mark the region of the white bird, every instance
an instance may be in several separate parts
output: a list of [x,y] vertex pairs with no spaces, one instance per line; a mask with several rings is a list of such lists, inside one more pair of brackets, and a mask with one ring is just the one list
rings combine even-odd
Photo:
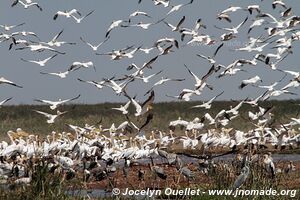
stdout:
[[175,82],[179,81],[183,81],[186,79],[176,79],[166,78],[162,77],[161,80],[160,80],[155,83],[154,84],[146,93],[147,94],[151,92],[152,90],[153,92],[154,87],[156,87],[170,81],[177,81]]
[[92,44],[87,42],[81,37],[80,36],[80,40],[85,43],[92,48],[93,51],[97,51],[99,47],[105,43],[110,37],[108,37],[102,42],[101,42],[97,45],[92,45]]
[[94,12],[94,10],[90,12],[86,15],[82,17],[77,18],[76,16],[72,15],[71,16],[76,22],[76,23],[80,24],[78,23],[81,23],[81,21],[90,15]]
[[167,15],[171,14],[173,12],[177,11],[181,8],[188,5],[193,3],[193,0],[190,0],[190,2],[185,4],[181,4],[174,6],[173,5],[171,9],[167,14]]
[[252,100],[246,100],[244,103],[248,104],[254,107],[257,106],[258,106],[258,101],[261,99],[267,94],[268,90],[267,91],[260,95],[256,98]]
[[53,18],[55,20],[56,20],[58,16],[63,16],[67,18],[69,18],[75,14],[75,13],[79,15],[80,17],[81,15],[81,14],[78,10],[74,9],[73,9],[69,11],[57,11]]
[[4,28],[5,31],[9,31],[14,28],[17,27],[24,25],[26,23],[20,23],[22,24],[12,25],[0,25],[0,27]]
[[228,41],[234,38],[236,38],[236,35],[234,33],[230,32],[229,33],[225,33],[220,36],[221,41]]
[[79,80],[79,81],[87,83],[92,85],[98,88],[98,89],[102,89],[104,85],[107,81],[103,80],[103,81],[96,82],[98,81],[86,81],[78,78],[77,80]]
[[297,124],[299,124],[300,126],[300,119],[295,118],[291,118],[291,120]]
[[155,6],[156,5],[163,5],[164,7],[168,7],[170,2],[169,0],[153,0]]
[[209,120],[209,122],[210,126],[211,124],[215,124],[216,122],[214,118],[213,119],[209,113],[205,113],[205,116],[204,114],[205,119]]
[[0,77],[0,84],[8,84],[19,88],[23,88],[23,87],[3,77]]
[[142,108],[142,106],[136,101],[134,100],[136,99],[131,98],[130,100],[133,104],[135,106],[136,110],[135,114],[134,114],[136,117],[141,115],[144,114]]
[[65,169],[69,169],[74,165],[74,161],[70,158],[65,156],[55,156],[55,161],[56,161]]
[[230,7],[226,9],[219,13],[222,14],[232,12],[237,12],[235,11],[240,10],[243,8],[236,6],[230,6]]
[[258,82],[259,81],[263,82],[262,81],[260,77],[256,75],[256,76],[253,77],[249,79],[243,80],[239,87],[241,89],[242,89],[248,85],[252,85]]
[[176,26],[173,25],[165,21],[163,21],[165,24],[171,28],[173,32],[175,31],[179,31],[180,30],[180,26],[181,26],[185,19],[185,16],[183,16]]
[[42,9],[38,3],[34,2],[28,2],[30,3],[26,2],[26,3],[20,0],[15,0],[11,6],[12,7],[13,7],[19,3],[26,9],[27,9],[32,6],[36,6],[41,12],[42,10]]
[[161,22],[161,20],[158,21],[153,23],[146,23],[140,22],[136,24],[121,25],[121,27],[139,27],[145,30],[146,30],[151,26],[157,24]]
[[54,54],[54,55],[42,60],[36,60],[38,61],[32,60],[26,60],[22,58],[21,59],[22,61],[27,62],[33,63],[37,64],[42,67],[45,66],[46,63],[50,60],[57,56],[59,54]]
[[291,80],[287,85],[282,88],[282,90],[286,90],[286,89],[294,87],[292,88],[296,88],[300,86],[300,80],[296,79],[295,80]]
[[92,61],[84,62],[79,62],[75,61],[77,62],[73,62],[71,66],[69,67],[68,71],[74,71],[79,69],[80,68],[86,68],[93,67],[96,72],[96,69]]
[[40,44],[44,44],[49,46],[52,47],[59,47],[63,45],[64,44],[74,45],[77,43],[62,41],[58,41],[58,39],[62,34],[64,30],[62,30],[57,34],[48,42],[39,42]]
[[120,25],[121,25],[121,23],[125,21],[121,20],[115,20],[117,21],[113,21],[107,31],[105,37],[107,38],[112,30]]
[[242,22],[235,27],[229,28],[220,28],[216,26],[215,25],[216,28],[228,31],[231,33],[236,34],[238,33],[238,29],[244,24],[245,24],[245,23],[248,19],[248,17],[246,17]]
[[154,47],[150,47],[152,48],[140,48],[139,50],[144,52],[145,54],[149,54],[152,49],[153,51]]
[[219,65],[217,66],[222,67],[226,69],[220,73],[217,77],[220,78],[227,75],[232,76],[236,74],[238,73],[236,72],[242,71],[247,72],[243,69],[237,68],[233,68],[231,67],[227,69],[226,68],[225,66]]
[[240,112],[238,111],[241,107],[245,101],[244,100],[239,103],[234,107],[229,110],[226,110],[226,113],[228,114],[232,113],[230,114],[236,115]]
[[195,84],[196,90],[197,91],[201,91],[203,90],[205,86],[211,89],[212,89],[206,82],[207,78],[212,75],[215,71],[216,70],[214,65],[212,65],[210,69],[208,71],[201,79],[196,76],[184,63],[184,65],[188,71],[194,78],[196,82]]
[[246,51],[251,52],[253,51],[262,52],[264,47],[265,47],[270,43],[266,43],[264,44],[260,45],[262,46],[254,46],[251,44],[244,47],[238,48],[235,50],[242,51]]
[[298,72],[287,70],[281,70],[284,72],[290,74],[295,78],[300,78],[300,72]]
[[179,117],[177,120],[171,121],[169,123],[169,127],[174,127],[179,125],[180,126],[186,127],[187,126],[189,122],[185,120],[183,120]]
[[135,107],[136,111],[134,115],[137,117],[143,115],[147,112],[152,108],[152,104],[154,100],[155,96],[154,92],[153,90],[147,100],[145,100],[145,102],[140,105],[135,99],[130,97],[125,93],[125,95],[132,103]]
[[260,117],[265,113],[266,109],[265,109],[261,107],[259,107],[259,112],[255,113],[255,114],[250,111],[248,111],[248,115],[251,120],[256,120]]
[[111,60],[119,60],[125,57],[129,58],[133,58],[133,56],[141,47],[142,46],[135,48],[129,52],[127,52],[125,51],[133,48],[133,46],[130,46],[124,49],[118,50],[113,50],[112,52],[104,53],[96,53],[96,55],[109,55],[111,58]]
[[142,15],[143,16],[147,16],[145,17],[151,18],[151,16],[147,14],[147,13],[142,11],[136,10],[136,11],[132,13],[129,15],[129,18],[128,22],[130,23],[131,22],[131,18],[137,16]]
[[264,85],[266,86],[261,85],[255,86],[260,88],[267,89],[269,91],[274,91],[274,87],[280,82],[274,82],[273,84],[269,85]]
[[34,99],[34,101],[35,101],[48,104],[50,105],[50,109],[53,110],[54,110],[60,106],[60,105],[77,99],[82,95],[79,95],[73,98],[67,99],[64,100],[60,99],[57,101],[44,100],[40,99]]
[[167,94],[165,95],[168,97],[174,98],[186,101],[190,101],[192,96],[194,95],[198,95],[198,96],[202,93],[198,90],[184,89],[183,89],[179,95],[175,96],[171,96]]
[[279,89],[281,90],[275,90],[271,91],[267,94],[266,95],[263,99],[264,100],[266,100],[270,98],[271,97],[275,97],[285,94],[298,95],[295,93],[291,92],[287,90]]
[[152,74],[148,76],[141,76],[143,77],[137,76],[134,78],[139,79],[143,80],[144,83],[148,83],[151,78],[161,73],[163,70],[160,71],[154,74]]
[[173,43],[174,46],[176,46],[176,48],[180,48],[179,47],[178,41],[174,38],[170,38],[167,37],[163,38],[162,38],[158,40],[155,42],[154,46],[158,48],[160,47],[162,50],[162,46],[161,48],[160,44],[165,42],[168,43]]
[[255,9],[259,14],[261,12],[260,7],[259,5],[249,5],[248,7],[247,5],[247,10],[248,10],[251,15]]
[[61,54],[65,54],[64,52],[60,52],[56,50],[55,49],[48,46],[44,46],[43,44],[31,44],[29,45],[28,45],[24,47],[16,48],[16,50],[21,50],[25,49],[30,48],[31,51],[34,51],[41,52],[45,50],[47,50],[55,52]]
[[66,78],[70,71],[66,70],[68,71],[62,72],[40,72],[40,74],[46,74],[60,77],[61,78]]
[[214,60],[215,59],[209,56],[206,56],[201,54],[197,54],[197,56],[207,60],[209,63],[214,64],[217,62]]
[[277,19],[272,15],[268,13],[264,13],[260,14],[256,17],[259,18],[264,17],[268,17],[272,19],[273,21],[271,22],[276,24],[276,27],[274,29],[276,32],[276,28],[280,28],[278,29],[284,28],[285,22],[287,21],[283,20],[285,21],[280,20],[280,21]]
[[204,104],[198,105],[196,105],[191,108],[201,108],[210,109],[211,107],[212,102],[218,97],[222,95],[224,92],[225,91],[222,92],[219,94],[215,96],[208,101],[203,103]]
[[287,9],[286,5],[285,4],[282,0],[276,0],[272,2],[272,8],[274,9],[278,6],[280,5],[281,6],[286,9]]
[[184,65],[188,71],[194,78],[196,83],[195,82],[195,87],[197,87],[201,86],[202,82],[202,80],[196,75],[185,65]]
[[221,13],[217,14],[217,17],[215,17],[219,20],[222,20],[223,19],[229,22],[230,24],[232,20],[231,21],[230,17],[228,13]]
[[117,110],[123,112],[121,113],[125,115],[128,114],[128,109],[131,102],[132,101],[128,101],[124,106],[122,105],[118,108],[112,108],[113,110]]
[[61,112],[58,110],[57,109],[57,114],[51,114],[44,112],[36,110],[33,110],[36,112],[43,115],[47,118],[48,118],[47,121],[48,124],[52,124],[54,123],[56,118],[61,115],[67,113],[68,111]]
[[107,86],[113,89],[117,95],[119,95],[123,92],[124,92],[128,84],[134,80],[135,79],[130,79],[130,80],[122,82],[119,84],[118,84],[113,80],[104,80],[110,84],[108,86],[107,84],[104,86]]
[[[183,42],[185,35],[189,35],[192,36],[192,40],[191,40],[186,44],[189,44],[193,42],[204,42],[206,39],[207,43],[206,41],[207,45],[211,39],[210,38],[208,35],[199,35],[198,32],[201,27],[204,27],[202,28],[206,29],[206,25],[202,24],[202,20],[200,17],[196,22],[194,28],[192,29],[183,28],[178,31],[181,33],[181,39]],[[184,16],[180,22],[185,19],[185,16]]]
[[250,26],[248,30],[248,34],[251,32],[254,27],[257,27],[262,25],[266,22],[265,21],[264,19],[255,19],[251,25]]

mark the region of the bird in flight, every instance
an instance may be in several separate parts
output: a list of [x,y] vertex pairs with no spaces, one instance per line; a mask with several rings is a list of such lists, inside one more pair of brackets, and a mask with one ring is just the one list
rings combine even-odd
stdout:
[[38,61],[32,60],[26,60],[22,58],[21,59],[22,61],[27,62],[33,63],[38,65],[42,67],[44,67],[47,62],[57,56],[59,54],[54,54],[54,55],[42,60],[36,60]]
[[57,113],[55,114],[50,114],[42,111],[36,110],[32,110],[40,114],[45,116],[47,119],[47,121],[45,121],[49,124],[51,124],[55,123],[55,119],[60,116],[68,112],[69,111],[60,112],[62,111],[57,110]]
[[6,84],[14,86],[19,88],[23,88],[23,87],[7,79],[3,77],[0,77],[0,84]]
[[73,98],[67,99],[64,100],[60,99],[57,101],[44,100],[40,99],[35,99],[33,100],[41,103],[45,103],[50,105],[50,109],[53,110],[57,109],[59,106],[65,103],[78,99],[81,95],[79,95]]

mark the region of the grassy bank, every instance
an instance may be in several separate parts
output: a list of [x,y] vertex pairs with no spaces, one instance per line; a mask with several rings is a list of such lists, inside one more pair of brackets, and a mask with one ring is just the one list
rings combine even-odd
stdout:
[[[102,120],[101,124],[105,127],[109,127],[113,122],[117,126],[126,119],[119,111],[112,110],[111,108],[120,106],[120,103],[102,103],[104,104],[88,105],[66,105],[61,107],[60,110],[69,112],[64,115],[59,117],[54,124],[47,124],[45,117],[33,111],[34,110],[39,110],[52,113],[47,105],[31,105],[3,106],[0,110],[0,127],[1,139],[6,138],[6,132],[9,130],[14,130],[19,127],[29,132],[44,135],[49,133],[54,130],[57,131],[67,131],[68,129],[65,124],[73,124],[82,126],[86,123],[92,125]],[[223,109],[227,109],[238,104],[238,102],[223,101],[213,102],[212,108],[209,111],[202,108],[190,108],[194,105],[199,104],[203,102],[177,102],[157,103],[153,106],[154,118],[145,130],[149,130],[158,129],[167,130],[169,121],[175,120],[179,117],[186,120],[191,120],[197,117],[201,118],[207,111],[213,116]],[[275,124],[283,123],[289,121],[291,117],[297,117],[300,111],[300,100],[296,101],[273,101],[263,102],[259,105],[263,107],[276,106],[272,113],[275,114],[274,119]],[[233,120],[229,126],[238,129],[245,130],[253,127],[253,125],[243,118],[248,118],[248,111],[257,111],[257,108],[253,108],[248,105],[243,105],[239,112],[241,116]],[[144,119],[137,120],[133,115],[129,115],[132,121],[139,125],[143,124]],[[130,109],[130,113],[134,113],[134,108],[131,104]]]

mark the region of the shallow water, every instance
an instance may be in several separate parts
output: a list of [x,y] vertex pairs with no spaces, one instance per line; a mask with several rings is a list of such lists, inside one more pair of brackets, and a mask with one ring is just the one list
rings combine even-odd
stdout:
[[104,190],[102,189],[88,189],[90,190],[84,189],[79,190],[75,189],[77,190],[70,190],[66,191],[66,194],[72,196],[80,197],[95,198],[105,198],[112,197],[112,193]]
[[[87,189],[83,189],[81,190],[77,189],[75,190],[68,190],[66,193],[71,196],[77,196],[91,198],[104,198],[113,197],[112,192],[101,189],[91,189],[85,190]],[[300,154],[273,154],[272,156],[274,161],[276,162],[281,161],[288,162],[286,161],[300,162]],[[232,153],[231,155],[226,155],[218,157],[213,159],[215,162],[222,161],[228,161],[232,160],[235,157]],[[186,163],[196,163],[197,159],[196,158],[192,158],[185,156],[181,155],[180,158]],[[158,156],[155,156],[154,161],[157,165],[158,164],[166,163],[166,159],[162,158]],[[143,159],[140,159],[136,162],[145,165],[146,165],[151,162],[151,160],[147,158]],[[135,196],[135,199],[144,199],[148,197],[142,196]],[[121,161],[116,164],[118,166],[122,166],[124,163],[124,161]]]

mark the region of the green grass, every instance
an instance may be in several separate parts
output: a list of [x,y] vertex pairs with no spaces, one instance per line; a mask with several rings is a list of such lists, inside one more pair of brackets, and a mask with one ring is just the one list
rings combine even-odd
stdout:
[[[66,105],[61,107],[60,110],[69,112],[64,115],[59,117],[54,124],[47,124],[45,117],[33,111],[34,110],[39,110],[52,113],[47,105],[31,105],[3,106],[0,110],[0,127],[1,139],[7,138],[5,133],[9,130],[15,130],[19,127],[28,132],[43,135],[48,134],[52,131],[68,131],[66,124],[73,124],[82,126],[86,123],[90,124],[94,124],[102,120],[101,124],[105,127],[110,127],[113,122],[117,126],[126,119],[120,112],[110,109],[113,107],[119,107],[120,103],[102,103],[104,104],[88,105]],[[202,103],[200,102],[164,102],[154,104],[153,108],[154,118],[151,123],[146,128],[146,130],[151,130],[155,129],[166,130],[168,129],[168,125],[171,120],[175,120],[179,117],[186,120],[191,120],[197,117],[202,117],[207,111],[213,116],[223,109],[228,109],[232,106],[236,106],[238,102],[223,101],[213,102],[212,108],[210,110],[190,108],[194,105]],[[275,115],[275,124],[283,123],[289,121],[291,117],[297,117],[300,111],[300,100],[296,101],[274,101],[262,102],[261,106],[265,107],[272,106],[276,106],[273,112]],[[254,127],[253,125],[243,118],[247,118],[248,110],[257,111],[257,108],[253,108],[248,105],[243,105],[239,112],[243,117],[238,117],[231,122],[229,126],[237,129],[246,130]],[[139,121],[132,115],[130,115],[131,120],[138,125],[142,125],[145,119],[139,119]],[[131,104],[130,113],[134,113],[134,109]]]

